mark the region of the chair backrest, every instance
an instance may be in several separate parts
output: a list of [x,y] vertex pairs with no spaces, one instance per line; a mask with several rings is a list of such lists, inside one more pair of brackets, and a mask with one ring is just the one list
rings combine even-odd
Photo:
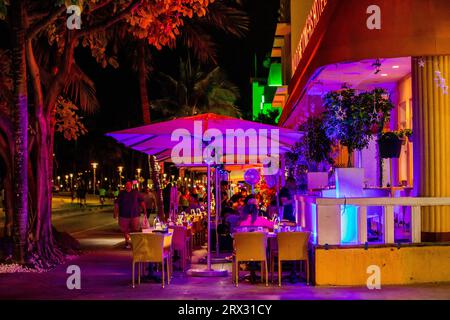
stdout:
[[238,232],[233,234],[234,241],[234,245],[237,259],[241,261],[261,261],[266,259],[267,237],[265,233],[261,232]]
[[306,260],[308,256],[308,244],[310,236],[310,232],[281,232],[277,234],[278,249],[278,253],[281,260]]
[[180,249],[184,247],[185,247],[186,243],[187,233],[187,228],[183,226],[175,226],[171,228],[168,230],[172,230],[173,236],[172,242],[173,244],[174,249]]
[[165,250],[171,251],[173,243],[173,232],[169,232],[169,234],[165,234],[164,237],[164,250]]
[[192,229],[194,233],[200,232],[202,230],[202,226],[201,221],[197,220],[194,220],[192,223]]
[[132,251],[134,261],[147,262],[162,262],[163,256],[163,251],[165,239],[164,235],[159,233],[131,233]]

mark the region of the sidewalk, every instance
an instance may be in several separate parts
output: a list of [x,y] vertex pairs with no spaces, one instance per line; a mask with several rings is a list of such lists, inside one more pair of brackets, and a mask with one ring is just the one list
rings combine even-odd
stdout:
[[[111,226],[78,234],[77,237],[84,249],[84,254],[49,272],[43,273],[0,274],[0,299],[87,299],[91,300],[112,299],[190,299],[202,299],[225,300],[229,299],[272,300],[280,299],[285,300],[295,299],[308,300],[324,299],[341,300],[368,299],[450,299],[450,284],[433,284],[409,286],[386,286],[379,290],[369,290],[364,287],[355,288],[349,287],[319,287],[307,286],[303,283],[297,284],[284,283],[281,288],[271,283],[268,288],[261,284],[252,284],[242,281],[237,289],[231,282],[231,272],[225,278],[198,278],[188,277],[180,272],[175,272],[171,284],[162,289],[161,283],[149,282],[143,283],[135,289],[131,288],[131,251],[123,249],[123,241],[116,225],[111,223]],[[66,272],[68,265],[78,265],[81,270],[81,290],[67,290],[66,281],[69,276]],[[219,264],[212,267],[230,269],[231,264]],[[200,256],[205,252],[197,251],[195,255]],[[205,265],[194,265],[194,269]]]

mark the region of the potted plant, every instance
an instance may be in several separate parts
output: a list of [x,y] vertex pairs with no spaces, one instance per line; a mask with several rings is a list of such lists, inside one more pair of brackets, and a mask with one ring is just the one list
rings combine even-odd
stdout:
[[333,150],[333,144],[331,140],[327,135],[324,126],[323,117],[309,117],[306,122],[302,123],[298,128],[299,131],[303,133],[302,138],[292,147],[291,151],[286,154],[287,164],[295,173],[299,172],[298,168],[302,168],[301,172],[304,174],[309,175],[320,172],[322,177],[324,173],[328,177],[327,168],[334,163],[331,155]]
[[333,141],[337,141],[348,149],[348,167],[353,167],[353,152],[356,150],[361,150],[368,147],[373,134],[377,134],[381,133],[385,124],[389,118],[389,114],[393,107],[388,98],[387,92],[379,88],[369,92],[363,92],[358,95],[354,89],[344,88],[339,91],[333,91],[326,94],[324,98],[324,105],[325,109],[324,116],[324,124],[327,134]]
[[[353,152],[356,150],[360,151],[368,146],[374,134],[380,136],[385,124],[388,122],[390,113],[394,106],[390,101],[388,93],[384,89],[378,88],[371,91],[357,94],[354,89],[344,88],[342,90],[330,92],[324,96],[325,117],[324,121],[327,134],[332,140],[337,141],[348,149],[348,167],[353,168]],[[349,194],[356,195],[363,190],[359,187],[363,184],[364,176],[363,169],[355,169],[350,170],[336,169],[336,180],[338,185],[341,180],[341,185],[347,185],[342,194]]]

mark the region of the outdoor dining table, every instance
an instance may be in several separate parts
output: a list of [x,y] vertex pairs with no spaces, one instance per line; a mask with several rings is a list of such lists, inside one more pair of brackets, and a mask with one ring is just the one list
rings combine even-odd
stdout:
[[[243,227],[237,227],[238,230],[235,230],[235,232],[261,232],[265,233],[267,240],[267,249],[269,254],[268,258],[270,262],[270,255],[272,254],[272,250],[277,250],[277,234],[280,232],[294,232],[305,231],[303,227],[298,226],[294,227],[290,226],[283,226],[278,229],[273,230],[275,231],[270,231],[266,228],[254,226],[247,226]],[[253,281],[259,282],[260,278],[259,276],[256,276],[254,270],[251,270],[251,272],[240,278],[249,279],[253,279]],[[230,235],[233,237],[233,234]]]

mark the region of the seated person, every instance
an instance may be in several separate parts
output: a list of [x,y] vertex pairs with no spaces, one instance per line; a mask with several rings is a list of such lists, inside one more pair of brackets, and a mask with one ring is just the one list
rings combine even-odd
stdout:
[[274,222],[270,221],[263,217],[259,216],[259,212],[258,207],[256,203],[256,199],[252,198],[254,199],[249,199],[247,203],[244,207],[243,212],[244,219],[240,221],[239,227],[259,227],[268,228],[271,232],[274,227]]
[[275,216],[279,214],[278,207],[277,208],[277,203],[276,199],[272,199],[268,208],[268,215],[269,219],[273,219]]
[[224,218],[225,222],[228,226],[229,230],[231,233],[235,231],[233,230],[238,226],[240,221],[240,217],[239,213],[231,209],[226,209],[224,212]]
[[200,204],[198,197],[198,194],[192,194],[190,198],[188,210],[188,212],[191,212],[192,208],[195,212],[196,210],[196,209],[201,207]]

